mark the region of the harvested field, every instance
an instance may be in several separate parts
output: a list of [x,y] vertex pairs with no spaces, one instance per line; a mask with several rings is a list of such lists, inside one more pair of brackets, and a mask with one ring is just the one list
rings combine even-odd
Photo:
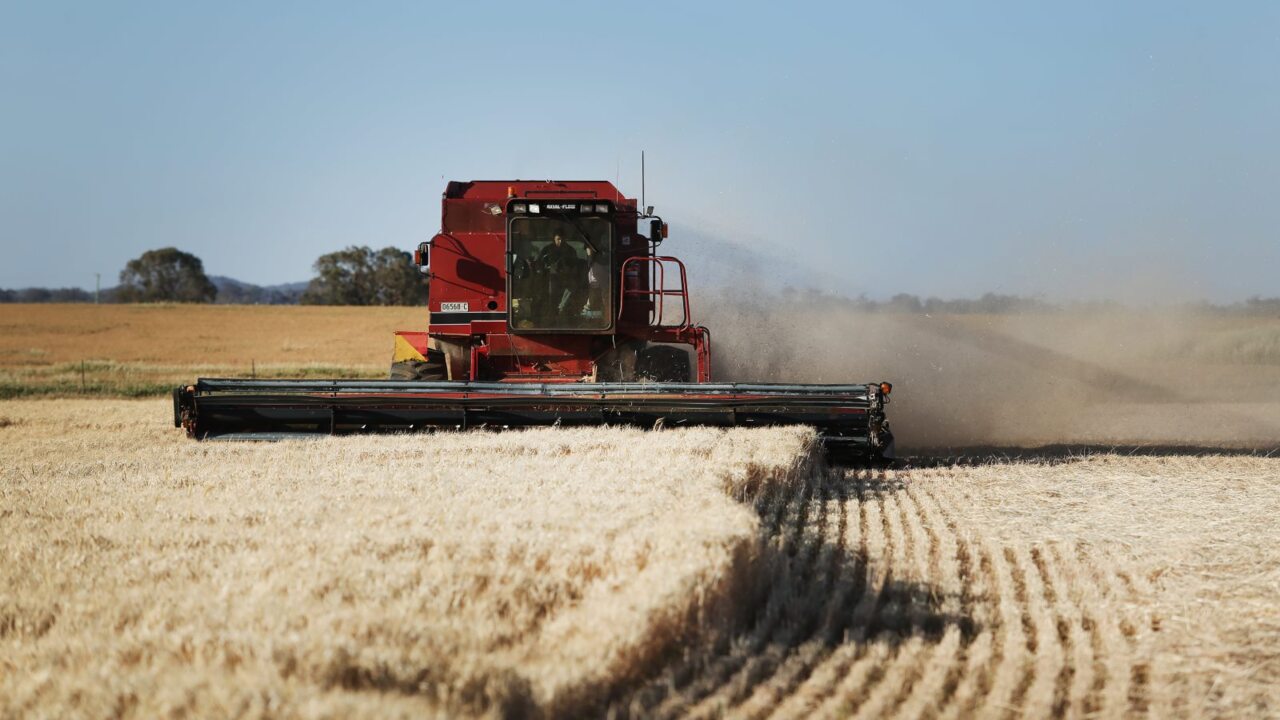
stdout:
[[1280,714],[1280,530],[1280,460],[1250,457],[1116,456],[891,470],[828,470],[816,466],[804,431],[607,430],[331,439],[263,445],[189,442],[168,425],[165,401],[42,401],[0,402],[0,714],[99,715],[213,714],[342,715],[605,713],[670,717],[1265,717]]
[[39,395],[109,395],[131,397],[162,394],[196,376],[225,377],[369,378],[385,376],[391,358],[393,330],[425,327],[427,314],[423,308],[378,307],[265,306],[40,304],[36,305],[0,305],[0,398]]
[[749,625],[738,636],[676,662],[615,706],[638,717],[736,717],[1275,717],[1280,706],[1280,559],[1273,553],[1279,532],[1271,521],[1280,510],[1280,459],[1206,457],[1128,458],[1106,455],[1058,463],[1000,463],[974,467],[876,471],[835,471],[820,475],[762,518],[779,551],[770,594]]

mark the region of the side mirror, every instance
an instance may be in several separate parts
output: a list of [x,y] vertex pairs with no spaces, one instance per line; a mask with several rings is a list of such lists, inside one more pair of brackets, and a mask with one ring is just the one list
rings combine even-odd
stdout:
[[430,265],[430,242],[421,242],[414,253],[414,264],[418,266],[422,272],[427,272]]
[[651,222],[650,235],[650,241],[655,245],[660,244],[666,238],[668,233],[666,224],[660,220],[656,219]]

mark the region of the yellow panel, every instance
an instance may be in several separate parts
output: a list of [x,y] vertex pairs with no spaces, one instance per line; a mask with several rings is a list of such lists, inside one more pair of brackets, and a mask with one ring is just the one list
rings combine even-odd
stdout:
[[424,361],[427,359],[417,349],[402,336],[397,334],[395,340],[393,362],[415,361]]

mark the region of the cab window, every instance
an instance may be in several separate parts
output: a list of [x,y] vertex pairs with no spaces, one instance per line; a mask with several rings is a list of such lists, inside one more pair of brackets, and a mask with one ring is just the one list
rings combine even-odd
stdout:
[[511,254],[509,321],[514,330],[605,330],[611,327],[613,274],[610,235],[611,225],[606,218],[568,215],[559,217],[549,215],[540,217],[514,217],[509,224],[509,247]]

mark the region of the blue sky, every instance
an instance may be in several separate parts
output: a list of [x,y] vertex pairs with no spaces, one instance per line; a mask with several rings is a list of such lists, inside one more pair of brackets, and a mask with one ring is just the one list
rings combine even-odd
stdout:
[[125,262],[150,248],[173,244],[203,257],[207,271],[261,284],[306,279],[317,255],[351,244],[412,246],[439,228],[439,194],[448,178],[619,178],[624,192],[639,194],[639,151],[648,152],[648,199],[676,228],[667,248],[680,255],[682,236],[716,238],[715,251],[779,259],[821,288],[880,296],[902,292],[953,297],[1000,291],[1067,297],[1239,299],[1280,293],[1280,4],[1084,3],[795,4],[398,3],[29,3],[0,3],[0,286],[92,286],[95,271],[110,285]]

